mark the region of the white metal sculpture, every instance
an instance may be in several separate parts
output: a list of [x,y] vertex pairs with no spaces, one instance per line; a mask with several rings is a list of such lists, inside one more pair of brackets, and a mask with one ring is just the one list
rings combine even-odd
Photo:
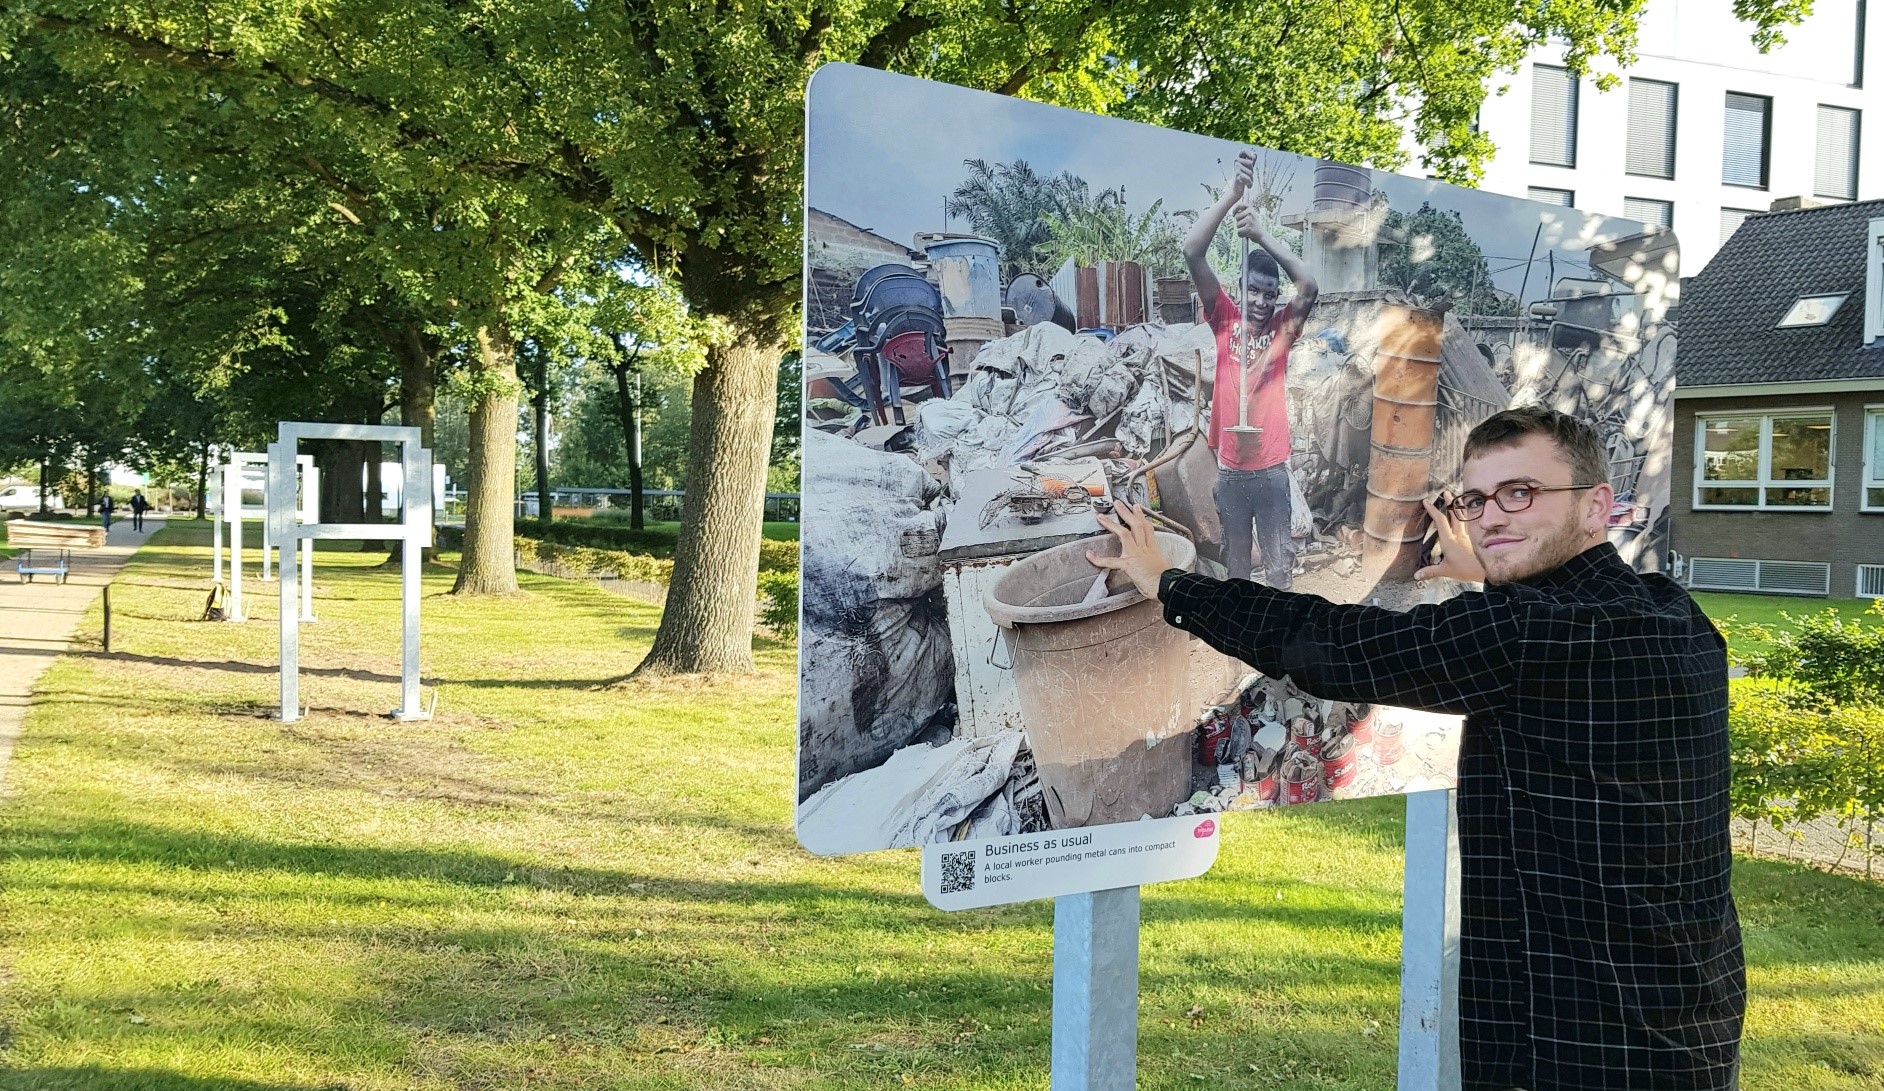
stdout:
[[[432,493],[430,489],[401,489],[398,524],[366,523],[352,524],[297,520],[294,479],[299,443],[307,438],[399,443],[403,481],[431,480],[431,452],[421,446],[418,428],[398,426],[281,422],[277,442],[268,447],[270,535],[283,544],[321,539],[358,541],[397,538],[402,542],[401,561],[402,643],[401,705],[390,714],[403,721],[424,718],[420,703],[419,644],[419,609],[422,550],[432,543]],[[287,723],[301,718],[298,671],[298,620],[293,605],[300,586],[308,581],[284,566],[279,588],[282,603],[280,639],[280,719]]]
[[[270,495],[266,475],[267,453],[237,451],[230,453],[219,469],[220,485],[210,499],[213,516],[212,578],[227,585],[229,597],[228,621],[238,622],[247,620],[243,605],[243,521],[250,517],[262,518],[264,531],[260,578],[270,580],[272,553],[277,543],[269,528]],[[301,500],[297,507],[299,517],[309,522],[314,520],[318,495],[318,471],[310,455],[294,459],[301,480]],[[263,505],[243,505],[242,499],[248,467],[255,465],[264,467]],[[311,580],[313,553],[312,541],[304,542],[300,558],[303,573]],[[301,601],[301,620],[313,621],[311,583],[307,585]],[[224,571],[224,524],[228,527],[228,570]]]

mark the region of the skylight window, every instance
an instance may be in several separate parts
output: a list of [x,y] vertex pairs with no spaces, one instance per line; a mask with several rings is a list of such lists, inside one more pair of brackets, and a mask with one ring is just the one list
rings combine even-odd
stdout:
[[1778,328],[1787,328],[1821,326],[1829,323],[1849,293],[1801,296],[1777,324]]

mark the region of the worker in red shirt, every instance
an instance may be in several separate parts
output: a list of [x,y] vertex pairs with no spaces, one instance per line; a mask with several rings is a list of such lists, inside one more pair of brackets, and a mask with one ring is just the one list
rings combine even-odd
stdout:
[[[1199,218],[1184,241],[1183,255],[1218,346],[1207,440],[1219,467],[1214,496],[1224,533],[1224,561],[1231,579],[1251,578],[1253,545],[1261,548],[1264,584],[1282,590],[1291,589],[1294,551],[1288,462],[1291,442],[1287,412],[1286,375],[1288,356],[1318,296],[1318,283],[1290,247],[1267,233],[1243,198],[1254,178],[1255,155],[1247,151],[1238,156],[1233,182],[1216,205]],[[1234,208],[1239,236],[1251,244],[1242,274],[1246,290],[1240,305],[1223,286],[1206,258],[1219,226]],[[1280,304],[1282,273],[1286,273],[1295,290],[1287,305]]]

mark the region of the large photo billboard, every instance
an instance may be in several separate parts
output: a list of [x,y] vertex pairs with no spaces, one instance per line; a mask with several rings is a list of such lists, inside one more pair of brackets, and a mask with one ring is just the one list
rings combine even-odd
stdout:
[[805,229],[804,427],[797,832],[807,849],[832,854],[1414,791],[1453,783],[1461,724],[1451,717],[1329,700],[1230,660],[1162,621],[1159,605],[1086,561],[1086,550],[1117,549],[1095,517],[1124,502],[1154,510],[1171,565],[1350,602],[1405,608],[1460,593],[1452,581],[1415,578],[1433,544],[1423,501],[1457,487],[1462,439],[1475,424],[1509,405],[1543,404],[1587,418],[1604,436],[1615,495],[1610,538],[1639,569],[1660,568],[1667,546],[1678,254],[1673,234],[1638,223],[852,67],[827,66],[809,88]]

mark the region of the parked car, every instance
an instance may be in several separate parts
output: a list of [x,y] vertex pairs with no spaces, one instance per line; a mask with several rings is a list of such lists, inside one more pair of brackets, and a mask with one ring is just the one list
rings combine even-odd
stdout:
[[[21,484],[8,486],[0,490],[0,511],[38,511],[40,507],[39,492],[38,486]],[[53,506],[57,507],[57,498],[55,494],[51,499]]]

